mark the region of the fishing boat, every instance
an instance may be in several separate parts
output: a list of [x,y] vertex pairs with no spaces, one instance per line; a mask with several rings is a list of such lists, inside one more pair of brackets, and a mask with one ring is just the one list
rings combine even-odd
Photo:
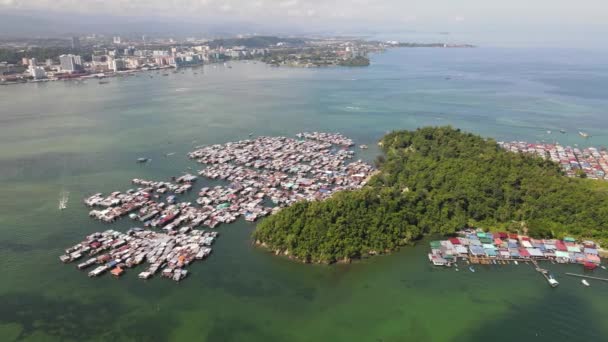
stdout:
[[470,272],[471,272],[475,273],[475,269],[471,266],[469,268]]
[[584,286],[588,287],[590,286],[589,282],[585,279],[582,279],[581,282]]
[[589,136],[589,134],[585,132],[579,131],[579,135],[584,138],[588,138]]
[[63,210],[67,208],[67,204],[69,199],[69,192],[63,191],[62,191],[60,195],[59,204],[58,208],[60,209],[58,210]]
[[140,157],[142,158],[138,158],[137,161],[139,163],[145,163],[149,161],[149,158],[148,158]]

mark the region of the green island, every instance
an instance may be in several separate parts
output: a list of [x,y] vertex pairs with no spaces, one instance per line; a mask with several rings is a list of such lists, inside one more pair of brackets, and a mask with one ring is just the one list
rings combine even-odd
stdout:
[[500,148],[495,141],[449,127],[427,127],[412,131],[398,131],[387,134],[380,142],[384,154],[376,159],[379,171],[361,190],[341,192],[324,201],[300,202],[262,221],[253,233],[254,242],[276,253],[307,263],[326,263],[345,262],[377,254],[389,253],[428,234],[452,234],[463,227],[476,226],[510,231],[523,230],[533,237],[545,238],[569,235],[603,242],[608,241],[608,192],[603,182],[565,177],[557,164],[534,156],[511,153]]

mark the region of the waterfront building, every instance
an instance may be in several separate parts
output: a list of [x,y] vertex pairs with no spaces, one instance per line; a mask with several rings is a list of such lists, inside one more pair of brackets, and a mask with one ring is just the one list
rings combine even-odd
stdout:
[[59,57],[60,63],[60,67],[61,71],[74,72],[82,70],[83,65],[82,64],[82,60],[80,56],[78,55],[66,54],[68,55],[62,55]]
[[126,69],[125,68],[125,64],[123,60],[121,59],[112,59],[108,61],[108,68],[113,71],[115,72]]
[[46,72],[44,68],[42,67],[37,66],[33,65],[29,65],[31,66],[27,69],[30,74],[35,80],[42,79],[46,78]]

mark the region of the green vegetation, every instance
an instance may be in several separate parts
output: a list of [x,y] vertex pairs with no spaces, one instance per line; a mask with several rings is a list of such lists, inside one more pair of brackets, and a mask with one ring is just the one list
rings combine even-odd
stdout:
[[90,55],[93,51],[84,49],[76,50],[66,47],[35,47],[24,50],[6,49],[0,48],[0,61],[5,61],[12,64],[17,64],[21,62],[22,58],[35,58],[41,63],[48,59],[53,59],[58,62],[58,56],[65,54],[81,54],[85,60],[90,61]]
[[286,209],[260,223],[252,236],[257,242],[278,253],[282,253],[303,261],[331,263],[391,251],[426,234],[436,233],[449,234],[467,225],[510,230],[526,227],[530,235],[538,237],[561,237],[567,234],[604,241],[608,239],[608,197],[607,188],[589,180],[564,177],[558,165],[536,157],[510,153],[499,148],[494,141],[448,127],[439,127],[389,133],[381,141],[385,156],[378,159],[380,171],[362,190],[339,193],[324,202],[303,202]]
[[339,64],[341,66],[369,66],[371,61],[367,58],[362,56],[356,56],[356,57],[340,61]]

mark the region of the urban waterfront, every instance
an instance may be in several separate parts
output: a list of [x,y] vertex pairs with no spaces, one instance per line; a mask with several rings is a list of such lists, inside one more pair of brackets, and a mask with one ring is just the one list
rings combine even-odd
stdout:
[[[608,335],[607,285],[594,281],[589,289],[562,273],[581,270],[574,265],[544,265],[558,277],[561,286],[552,290],[530,266],[478,266],[476,273],[432,268],[427,260],[427,240],[393,254],[342,266],[301,265],[253,247],[249,236],[256,225],[242,221],[216,228],[221,236],[208,260],[188,267],[193,276],[181,284],[158,281],[142,282],[132,270],[118,280],[108,276],[92,280],[70,266],[61,265],[56,256],[88,234],[110,228],[125,231],[134,224],[126,218],[110,226],[88,218],[82,199],[92,194],[130,188],[132,178],[166,180],[198,165],[186,156],[196,146],[240,140],[250,135],[290,136],[303,131],[339,132],[371,148],[357,151],[358,156],[370,162],[378,152],[375,142],[388,130],[448,124],[502,141],[519,140],[587,146],[608,146],[608,64],[604,53],[590,51],[480,48],[474,49],[395,49],[371,57],[371,67],[308,69],[272,68],[261,63],[243,62],[181,70],[166,77],[137,76],[111,79],[108,84],[64,82],[16,85],[0,89],[0,269],[4,277],[0,285],[0,335],[6,339],[43,340],[298,340],[459,341],[533,339],[537,341],[599,339]],[[56,209],[61,192],[70,192],[66,211]],[[152,159],[148,164],[135,163],[140,156]],[[589,132],[588,140],[578,135],[577,131]]]

